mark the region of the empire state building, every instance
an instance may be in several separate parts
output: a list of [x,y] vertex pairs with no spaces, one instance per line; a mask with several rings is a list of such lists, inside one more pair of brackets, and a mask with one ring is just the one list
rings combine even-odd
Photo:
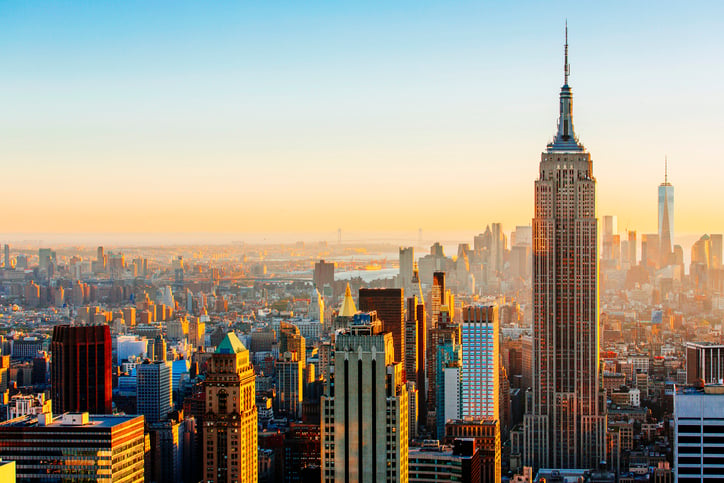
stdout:
[[560,113],[557,135],[541,155],[539,178],[535,183],[535,216],[533,220],[533,351],[532,394],[528,394],[524,422],[523,463],[536,468],[596,468],[605,457],[606,407],[599,390],[599,315],[596,198],[591,156],[575,136],[572,114],[572,91],[568,84],[569,74],[567,32],[566,28],[564,75],[565,81],[560,93]]

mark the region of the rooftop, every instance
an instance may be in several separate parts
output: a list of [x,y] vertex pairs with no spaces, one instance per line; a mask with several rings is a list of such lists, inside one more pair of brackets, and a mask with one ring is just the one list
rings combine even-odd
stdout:
[[241,352],[243,352],[247,350],[238,338],[233,332],[229,332],[218,346],[215,353],[220,354],[235,354]]
[[27,415],[16,418],[0,423],[0,430],[12,428],[58,428],[62,427],[73,428],[111,428],[144,416],[138,415],[89,415],[88,424],[79,425],[64,423],[64,415],[67,421],[68,412],[67,414],[53,417],[52,422],[42,426],[38,424],[38,415]]

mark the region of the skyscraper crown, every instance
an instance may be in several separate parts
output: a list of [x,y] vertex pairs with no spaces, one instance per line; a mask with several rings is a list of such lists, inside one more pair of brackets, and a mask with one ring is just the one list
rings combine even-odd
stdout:
[[560,110],[557,133],[553,141],[547,147],[547,152],[582,152],[586,150],[579,142],[574,131],[572,113],[572,91],[568,84],[568,78],[570,74],[570,67],[568,59],[567,23],[566,22],[565,33],[564,60],[564,84],[561,89],[560,96]]

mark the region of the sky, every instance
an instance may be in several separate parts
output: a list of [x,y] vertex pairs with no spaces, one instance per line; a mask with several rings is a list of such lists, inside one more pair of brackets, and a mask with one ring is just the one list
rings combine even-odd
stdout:
[[619,231],[656,232],[657,186],[663,181],[665,156],[669,161],[669,180],[675,187],[675,229],[680,234],[724,233],[721,187],[724,176],[724,5],[719,3],[631,2],[440,2],[418,1],[374,2],[140,2],[5,2],[0,7],[0,234],[123,234],[326,233],[335,238],[338,227],[346,233],[429,232],[480,232],[490,222],[502,222],[506,230],[530,223],[540,155],[555,133],[563,71],[564,22],[568,21],[575,129],[592,156],[597,185],[598,215],[617,215]]

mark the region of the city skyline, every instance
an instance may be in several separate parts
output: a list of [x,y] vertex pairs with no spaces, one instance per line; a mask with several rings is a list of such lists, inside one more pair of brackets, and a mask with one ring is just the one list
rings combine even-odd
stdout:
[[[223,4],[210,8],[174,3],[174,8],[72,4],[43,6],[16,5],[6,8],[7,24],[0,34],[6,68],[0,82],[0,150],[11,182],[1,197],[15,208],[4,213],[4,234],[208,234],[209,239],[223,233],[332,233],[338,226],[345,232],[436,231],[477,232],[495,220],[510,228],[532,222],[533,178],[533,158],[554,133],[548,120],[555,114],[553,93],[560,82],[560,59],[556,56],[565,17],[570,21],[572,66],[578,95],[577,118],[583,142],[596,156],[600,215],[618,215],[620,229],[657,232],[656,188],[663,180],[664,156],[669,160],[669,181],[677,188],[676,228],[682,235],[724,231],[724,225],[711,209],[722,167],[717,158],[723,98],[716,84],[723,68],[710,60],[722,46],[716,23],[716,3],[693,9],[671,4],[652,11],[645,6],[626,6],[627,16],[608,6],[529,6],[519,9],[497,6],[410,4],[380,7],[311,5],[304,8]],[[446,186],[446,204],[428,195]],[[58,200],[70,208],[70,213],[57,210]],[[366,194],[362,199],[348,197],[354,191]]]
[[394,482],[461,481],[479,483],[694,481],[723,478],[724,388],[724,221],[717,214],[721,112],[720,30],[723,6],[533,3],[512,6],[455,2],[256,4],[228,2],[84,3],[7,4],[0,33],[0,158],[5,159],[0,241],[0,479],[5,483],[76,479],[115,482]]

